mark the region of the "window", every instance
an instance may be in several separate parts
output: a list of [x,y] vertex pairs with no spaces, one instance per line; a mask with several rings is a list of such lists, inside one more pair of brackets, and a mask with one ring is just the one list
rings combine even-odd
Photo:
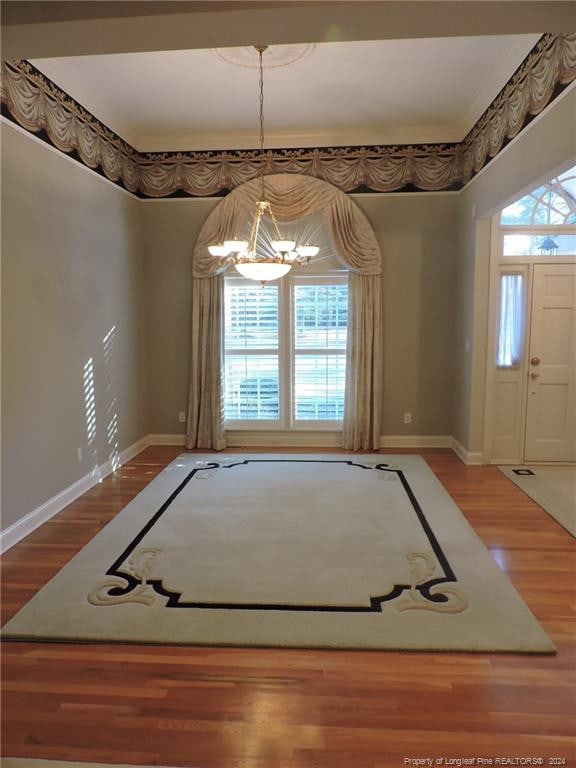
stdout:
[[345,377],[347,321],[347,285],[316,284],[310,285],[292,285],[294,367],[293,386],[293,420],[343,420]]
[[502,240],[502,254],[507,257],[540,257],[571,256],[576,254],[576,166],[545,183],[505,208],[500,215],[500,229]]
[[225,420],[279,419],[279,316],[278,285],[259,286],[252,282],[225,280],[225,329],[224,392]]
[[576,254],[576,234],[558,234],[553,232],[548,234],[530,234],[526,233],[504,234],[503,241],[503,255],[508,256],[560,256]]
[[505,208],[502,212],[500,222],[502,226],[552,226],[576,224],[576,166],[557,177],[552,179]]
[[524,276],[519,273],[501,274],[500,281],[499,312],[496,363],[497,367],[506,368],[516,367],[521,365],[524,333],[525,300],[524,295]]
[[224,367],[224,414],[227,428],[339,428],[343,417],[345,382],[348,294],[346,277],[341,274],[318,277],[289,276],[277,283],[260,286],[254,282],[232,276],[225,279]]

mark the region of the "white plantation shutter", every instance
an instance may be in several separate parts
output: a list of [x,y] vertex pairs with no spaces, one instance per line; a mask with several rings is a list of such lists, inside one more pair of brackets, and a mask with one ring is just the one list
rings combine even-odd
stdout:
[[226,420],[276,420],[280,419],[279,386],[279,312],[278,285],[236,284],[231,280],[227,280],[225,286],[225,336],[224,359],[224,399]]
[[267,426],[281,428],[318,426],[340,428],[344,409],[348,300],[347,279],[341,275],[335,276],[285,278],[280,282],[263,286],[235,277],[225,278],[224,401],[226,428]]
[[294,344],[293,420],[339,420],[343,419],[345,383],[347,319],[347,285],[314,284],[310,285],[294,285],[293,290]]
[[278,348],[278,328],[279,324],[278,309],[278,286],[274,285],[261,286],[254,283],[250,285],[234,285],[227,281],[225,295],[225,314],[226,348],[242,349]]

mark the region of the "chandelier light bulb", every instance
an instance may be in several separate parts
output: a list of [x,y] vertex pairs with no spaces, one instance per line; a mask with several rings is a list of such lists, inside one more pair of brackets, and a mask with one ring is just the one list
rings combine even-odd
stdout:
[[213,245],[208,246],[209,253],[213,256],[218,257],[224,257],[228,256],[229,252],[225,245],[219,244]]
[[224,247],[227,248],[229,253],[238,253],[244,251],[248,248],[249,243],[245,240],[226,240],[224,243]]
[[320,250],[318,246],[309,245],[297,246],[296,250],[299,256],[303,258],[310,258],[316,256]]
[[293,251],[295,247],[295,241],[291,240],[274,240],[270,242],[274,251],[278,253],[289,252]]

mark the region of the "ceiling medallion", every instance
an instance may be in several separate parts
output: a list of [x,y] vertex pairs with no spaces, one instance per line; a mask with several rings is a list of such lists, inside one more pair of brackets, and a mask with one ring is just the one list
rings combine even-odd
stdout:
[[[306,59],[315,49],[315,44],[293,44],[270,46],[266,49],[266,59],[263,65],[265,69],[284,67]],[[252,45],[243,47],[219,48],[211,49],[212,53],[225,62],[238,66],[258,69],[259,65],[258,51]]]

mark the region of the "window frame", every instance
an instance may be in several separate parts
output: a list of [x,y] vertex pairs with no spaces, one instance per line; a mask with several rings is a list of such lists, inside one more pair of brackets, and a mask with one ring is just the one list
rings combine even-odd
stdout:
[[[286,430],[302,432],[319,431],[342,431],[343,420],[322,419],[312,420],[294,419],[293,406],[296,356],[294,333],[294,287],[298,285],[348,285],[348,271],[343,269],[311,274],[291,273],[273,284],[278,284],[278,299],[279,303],[278,320],[279,324],[278,349],[242,349],[242,354],[255,355],[273,354],[278,356],[279,408],[279,419],[224,419],[224,427],[226,431],[242,431],[246,430],[269,431],[281,431]],[[346,356],[346,347],[342,350],[328,350],[324,348],[306,348],[297,354],[314,354]],[[224,276],[224,280],[238,286],[254,286],[254,281],[232,274]],[[222,335],[223,333],[222,347],[223,353],[222,368],[224,376],[224,357],[227,351],[225,339],[226,328],[223,322]],[[234,352],[240,349],[229,348]]]

